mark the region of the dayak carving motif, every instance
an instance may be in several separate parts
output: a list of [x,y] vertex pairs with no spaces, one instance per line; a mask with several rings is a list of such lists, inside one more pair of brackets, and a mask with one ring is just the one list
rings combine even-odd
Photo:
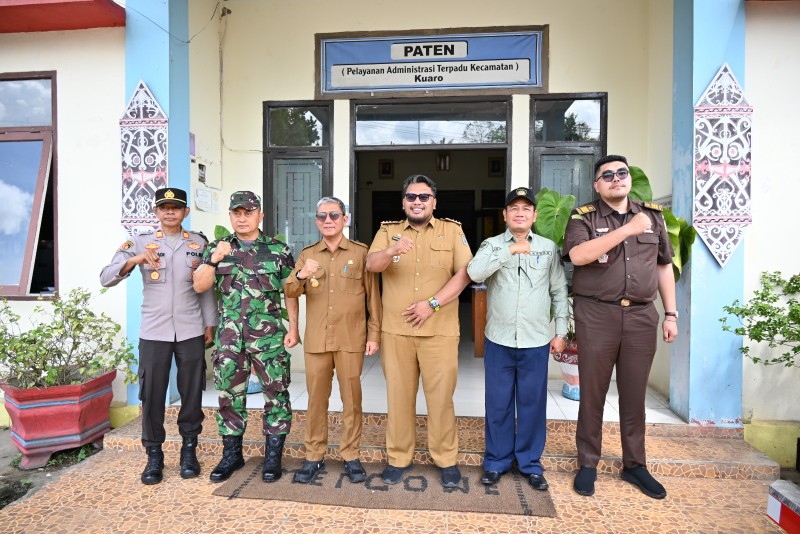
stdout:
[[751,134],[752,108],[728,65],[724,63],[694,108],[694,212],[693,223],[703,241],[721,266],[725,265],[741,241],[744,229],[752,223],[750,190],[751,172]]
[[145,83],[140,81],[120,121],[122,178],[122,210],[121,223],[130,232],[136,232],[140,227],[157,225],[158,221],[152,210],[155,190],[167,186],[167,142],[168,120],[162,109]]

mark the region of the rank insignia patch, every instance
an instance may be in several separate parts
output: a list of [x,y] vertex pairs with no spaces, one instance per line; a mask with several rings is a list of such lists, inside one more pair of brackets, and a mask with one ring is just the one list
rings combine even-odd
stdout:
[[129,241],[126,241],[120,246],[118,250],[121,251],[123,251],[129,249],[134,246],[134,243],[132,241],[128,240]]
[[591,205],[585,205],[577,208],[576,209],[577,213],[583,215],[597,210]]
[[195,250],[202,248],[201,245],[198,244],[194,242],[190,242],[188,245],[188,248]]

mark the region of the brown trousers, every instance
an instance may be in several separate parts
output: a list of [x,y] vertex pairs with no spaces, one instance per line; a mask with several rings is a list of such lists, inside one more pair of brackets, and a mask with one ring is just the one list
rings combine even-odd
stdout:
[[416,400],[421,373],[428,414],[428,447],[434,463],[440,467],[448,467],[456,464],[458,445],[453,398],[457,381],[459,336],[432,336],[421,337],[398,335],[383,332],[381,338],[381,362],[387,385],[388,406],[386,440],[388,464],[397,467],[405,467],[412,464],[416,442]]
[[580,400],[576,437],[579,465],[595,469],[601,456],[603,415],[603,409],[613,370],[616,365],[616,379],[619,398],[620,424],[620,434],[624,467],[646,464],[645,441],[645,405],[648,377],[656,349],[659,315],[653,304],[627,307],[598,302],[577,296],[574,301],[574,311],[579,354]]
[[338,380],[341,400],[343,405],[340,444],[340,453],[345,462],[359,458],[359,447],[362,430],[362,400],[361,379],[364,357],[363,353],[337,351],[322,353],[305,353],[305,367],[308,396],[304,442],[306,450],[306,459],[310,461],[320,461],[324,459],[328,441],[328,406],[331,393],[334,368]]

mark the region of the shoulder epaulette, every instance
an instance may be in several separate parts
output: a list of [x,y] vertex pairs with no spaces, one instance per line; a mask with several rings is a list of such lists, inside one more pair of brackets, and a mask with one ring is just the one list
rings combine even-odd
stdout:
[[451,222],[461,226],[462,224],[461,222],[450,218],[443,217],[439,219],[441,220]]
[[596,208],[591,204],[587,204],[576,208],[577,213],[581,215],[596,211]]
[[361,242],[356,240],[350,240],[350,242],[354,244],[368,249],[370,247],[364,243]]
[[662,205],[650,202],[643,202],[643,207],[657,211],[663,211],[663,208],[664,209]]
[[301,250],[303,250],[310,249],[316,246],[319,242],[316,242],[309,245],[308,245]]
[[382,221],[380,226],[394,224],[399,224],[403,222],[401,221]]

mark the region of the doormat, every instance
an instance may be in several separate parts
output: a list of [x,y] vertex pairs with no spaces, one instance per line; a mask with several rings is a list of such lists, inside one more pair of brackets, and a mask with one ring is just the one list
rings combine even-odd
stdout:
[[480,483],[483,468],[472,466],[459,466],[463,478],[456,488],[443,488],[440,483],[440,470],[432,464],[418,464],[406,473],[403,481],[395,485],[387,485],[381,479],[384,464],[363,464],[368,475],[365,483],[350,483],[340,461],[326,461],[324,470],[320,471],[311,484],[292,483],[294,473],[302,467],[303,459],[283,458],[283,477],[275,483],[265,483],[260,479],[264,457],[253,457],[227,481],[214,491],[212,495],[233,498],[279,500],[360,508],[451,511],[555,517],[556,513],[549,491],[539,491],[530,487],[527,480],[515,471],[506,473],[496,485],[487,486]]

